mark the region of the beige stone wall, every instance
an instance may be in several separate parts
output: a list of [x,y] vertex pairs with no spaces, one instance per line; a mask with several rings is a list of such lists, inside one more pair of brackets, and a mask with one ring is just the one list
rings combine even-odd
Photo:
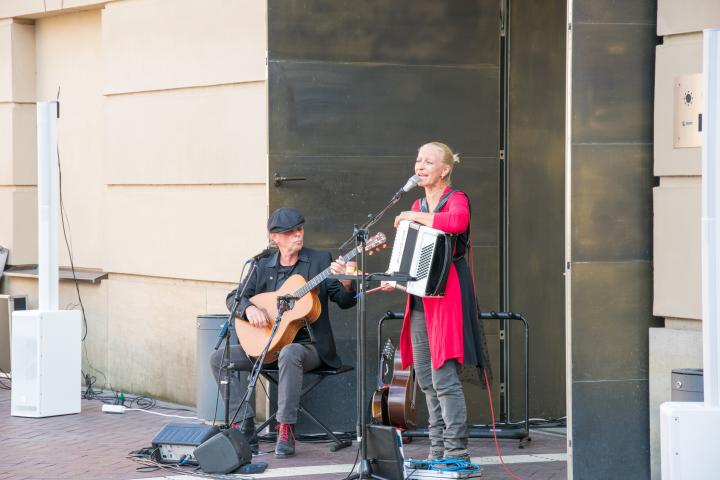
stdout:
[[35,96],[35,27],[12,19],[0,19],[0,244],[11,251],[7,262],[17,264],[34,263],[37,256],[36,197],[35,185],[36,181],[35,126],[34,106]]
[[665,318],[665,328],[650,330],[650,408],[651,470],[653,479],[660,479],[659,420],[659,405],[671,399],[670,376],[672,368],[702,367],[701,300],[701,147],[673,148],[674,81],[681,75],[702,73],[702,29],[720,27],[720,3],[714,0],[658,0],[658,35],[663,35],[663,42],[656,51],[654,127],[654,170],[660,185],[654,189],[654,314]]
[[[87,354],[83,368],[103,383],[103,373],[113,388],[189,404],[195,403],[195,318],[202,313],[225,313],[224,297],[239,277],[243,261],[266,244],[267,188],[266,10],[265,0],[224,1],[162,0],[112,1],[49,0],[2,2],[0,11],[0,244],[11,248],[11,264],[36,262],[35,166],[35,100],[54,100],[60,87],[61,116],[58,127],[63,193],[75,267],[105,270],[110,277],[97,285],[80,283],[88,323]],[[36,306],[36,280],[7,277],[0,286],[3,293],[30,294],[31,306]],[[61,307],[77,308],[73,282],[61,281]],[[69,265],[68,250],[60,244],[60,264]],[[12,50],[26,50],[22,65]],[[19,76],[33,83],[18,83]]]

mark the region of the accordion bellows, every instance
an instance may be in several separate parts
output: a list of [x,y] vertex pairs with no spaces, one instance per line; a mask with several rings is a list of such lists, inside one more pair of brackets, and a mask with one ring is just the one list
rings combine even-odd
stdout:
[[396,283],[406,287],[408,293],[414,295],[422,297],[434,297],[443,296],[445,291],[445,285],[452,261],[453,252],[456,236],[445,232],[410,221],[405,220],[400,222],[397,228],[389,266],[387,273],[405,273],[410,275],[414,280]]

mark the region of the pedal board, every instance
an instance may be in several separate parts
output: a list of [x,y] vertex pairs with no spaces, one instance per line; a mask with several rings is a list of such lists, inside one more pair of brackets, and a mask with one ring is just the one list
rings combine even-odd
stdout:
[[433,462],[421,461],[416,461],[411,459],[404,462],[405,480],[448,479],[465,479],[478,478],[482,476],[482,470],[480,466],[471,463],[463,462],[449,462],[445,464],[440,461]]
[[219,432],[219,428],[215,426],[191,423],[176,423],[172,422],[165,425],[156,435],[152,441],[152,447],[158,450],[157,458],[160,463],[178,463],[184,459],[186,464],[198,465],[193,452],[198,446]]

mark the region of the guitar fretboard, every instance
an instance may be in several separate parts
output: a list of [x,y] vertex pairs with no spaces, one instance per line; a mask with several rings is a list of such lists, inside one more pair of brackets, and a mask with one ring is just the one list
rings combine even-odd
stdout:
[[[332,268],[328,267],[309,281],[301,288],[292,294],[292,296],[297,298],[301,298],[312,290],[329,276],[331,275],[331,269]],[[345,262],[352,260],[356,256],[358,251],[360,247],[356,247],[342,257]]]

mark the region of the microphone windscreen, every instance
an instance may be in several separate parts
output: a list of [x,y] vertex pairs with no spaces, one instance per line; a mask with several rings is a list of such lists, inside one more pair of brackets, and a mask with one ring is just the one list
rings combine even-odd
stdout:
[[416,186],[420,180],[420,178],[418,175],[414,175],[409,179],[405,185],[402,190],[405,192],[407,192]]

